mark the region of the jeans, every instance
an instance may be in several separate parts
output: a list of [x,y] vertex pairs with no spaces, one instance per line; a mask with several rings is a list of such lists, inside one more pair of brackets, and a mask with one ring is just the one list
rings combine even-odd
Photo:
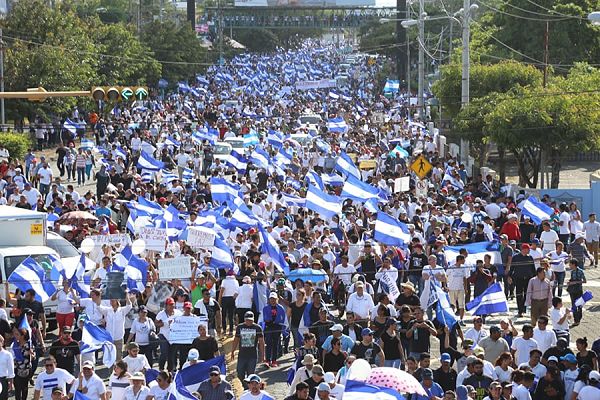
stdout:
[[78,185],[81,185],[85,183],[85,167],[77,167],[77,177]]
[[175,354],[172,350],[171,346],[168,340],[163,336],[165,335],[160,334],[159,337],[160,354],[159,363],[159,369],[163,370],[166,363],[168,371],[173,371],[175,362]]
[[67,178],[67,180],[75,179],[75,171],[76,169],[74,164],[66,164]]
[[245,388],[247,388],[247,383],[244,381],[245,377],[255,373],[257,362],[257,358],[253,358],[239,357],[237,361],[237,365],[236,369],[237,373],[237,377],[241,380]]
[[422,277],[419,275],[408,275],[408,281],[412,283],[417,290],[418,291],[417,295],[421,295],[424,285]]
[[40,193],[44,196],[45,196],[49,193],[50,185],[40,183],[39,188]]
[[401,363],[401,359],[391,360],[386,359],[385,361],[384,359],[384,367],[399,368],[400,368]]
[[151,344],[147,344],[149,345],[139,345],[140,349],[140,353],[144,355],[147,359],[150,366],[152,368],[154,362],[153,353],[153,352],[155,345]]
[[[573,291],[573,290],[569,293],[571,301],[571,304],[575,304],[576,300],[584,294],[581,290]],[[574,322],[577,323],[581,322],[582,316],[582,307],[576,307],[575,311],[573,313]]]
[[562,296],[563,288],[566,272],[562,271],[564,272],[554,272],[555,278],[552,291],[554,297],[556,296],[560,297]]
[[267,362],[272,361],[276,361],[278,357],[279,353],[279,349],[282,327],[278,324],[274,324],[271,326],[266,327],[265,331],[266,353],[265,357]]
[[86,164],[85,171],[86,176],[89,181],[91,178],[91,172],[93,165],[91,164]]
[[[28,394],[29,379],[27,377],[23,378],[16,375],[13,380],[14,387],[15,391],[15,400],[27,400]],[[6,397],[9,394],[3,390],[3,394],[6,393]]]
[[[177,359],[177,355],[176,355],[178,352],[179,365],[179,369],[181,369],[187,360],[187,355],[191,347],[191,345],[185,344],[173,344],[175,345],[171,345],[171,347],[170,352],[174,354],[173,355],[175,360],[175,365],[176,363]],[[177,365],[174,367],[177,368]]]
[[61,160],[57,161],[57,166],[59,170],[60,175],[61,179],[64,175],[65,173],[65,165],[64,160]]
[[223,297],[221,305],[222,309],[222,313],[223,333],[227,332],[227,327],[229,324],[229,332],[232,333],[235,328],[234,322],[235,306],[235,301],[233,297]]

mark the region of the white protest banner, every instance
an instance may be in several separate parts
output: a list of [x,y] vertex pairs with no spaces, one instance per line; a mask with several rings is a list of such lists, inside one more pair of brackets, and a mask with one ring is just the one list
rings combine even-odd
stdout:
[[321,79],[323,80],[311,81],[300,81],[296,83],[296,90],[306,90],[324,88],[336,87],[338,82],[334,79]]
[[147,250],[152,250],[160,252],[164,252],[166,247],[166,241],[167,237],[166,228],[144,227],[140,228],[140,238],[145,241]]
[[88,237],[94,241],[95,247],[100,248],[104,245],[115,245],[119,244],[122,247],[126,246],[129,242],[129,236],[126,234],[111,234],[107,235],[96,235]]
[[387,292],[391,303],[393,304],[397,298],[400,294],[399,288],[398,287],[396,283],[392,278],[391,274],[389,274],[385,272],[384,271],[381,275],[380,281],[381,283],[386,285],[387,287]]
[[404,177],[396,178],[394,184],[394,193],[405,192],[409,191],[410,189],[410,185],[409,187],[410,181],[410,177],[406,176]]
[[191,344],[198,335],[198,329],[199,325],[204,324],[208,328],[208,319],[200,317],[194,315],[188,316],[181,315],[173,319],[173,321],[169,327],[169,342],[172,344]]
[[191,274],[191,257],[180,256],[182,257],[170,258],[164,258],[158,260],[158,267],[161,280],[162,279],[183,279],[190,278]]
[[214,245],[214,242],[216,235],[213,230],[203,227],[191,227],[191,225],[188,229],[188,236],[187,241],[188,245],[194,248],[210,247]]

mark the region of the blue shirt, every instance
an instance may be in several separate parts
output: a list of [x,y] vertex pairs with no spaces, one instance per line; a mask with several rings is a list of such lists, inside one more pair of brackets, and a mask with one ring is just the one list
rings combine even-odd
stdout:
[[[350,353],[351,350],[355,344],[355,342],[348,336],[344,334],[340,337],[341,347],[341,351]],[[331,342],[333,338],[333,335],[329,335],[323,344],[322,347],[326,352],[331,352],[332,348]]]
[[414,393],[411,399],[414,400],[429,400],[429,399],[432,395],[435,396],[442,397],[444,396],[444,392],[440,385],[435,382],[433,382],[431,387],[429,389],[427,388],[422,384],[423,389],[427,392],[427,396],[419,395]]

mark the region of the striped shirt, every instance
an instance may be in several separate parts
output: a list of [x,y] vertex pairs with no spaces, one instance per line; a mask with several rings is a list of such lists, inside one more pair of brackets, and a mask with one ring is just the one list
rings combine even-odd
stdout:
[[51,400],[51,394],[52,390],[56,387],[60,387],[66,393],[66,385],[75,381],[75,377],[65,370],[60,368],[55,368],[53,372],[49,374],[45,371],[39,374],[36,380],[35,385],[35,391],[41,391],[41,400]]

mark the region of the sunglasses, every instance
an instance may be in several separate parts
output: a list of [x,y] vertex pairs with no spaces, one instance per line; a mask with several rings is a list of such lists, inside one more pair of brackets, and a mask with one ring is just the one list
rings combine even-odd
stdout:
[[53,367],[54,367],[54,364],[46,364],[45,366],[46,368]]

